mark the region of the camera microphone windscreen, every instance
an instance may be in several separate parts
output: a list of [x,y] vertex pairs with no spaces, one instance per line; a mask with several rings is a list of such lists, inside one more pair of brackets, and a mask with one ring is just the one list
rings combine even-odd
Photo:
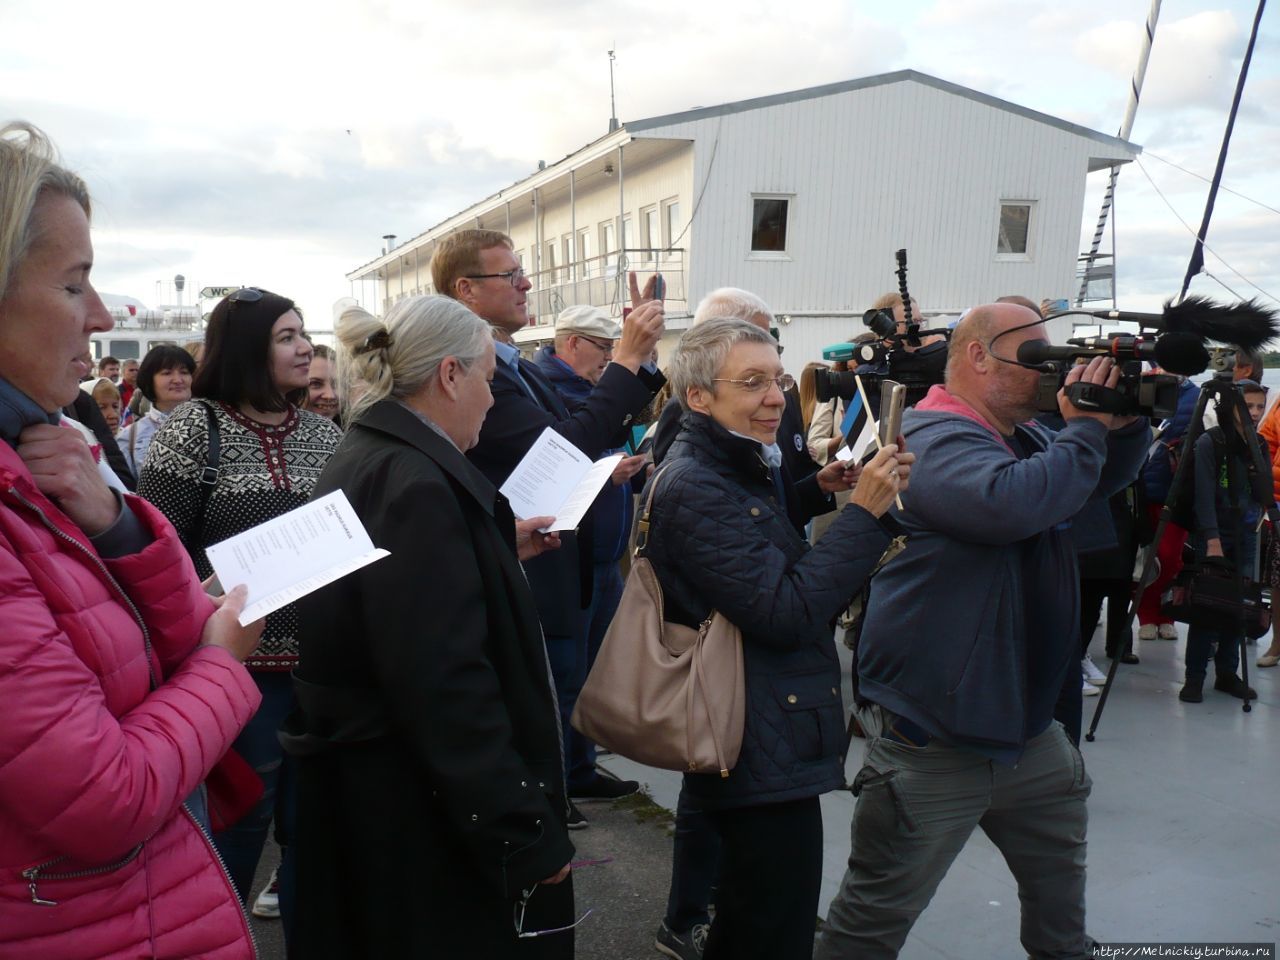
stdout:
[[1157,338],[1154,343],[1154,360],[1161,368],[1171,373],[1192,376],[1203,372],[1209,364],[1209,354],[1202,341],[1194,333],[1185,333],[1171,332]]
[[1202,296],[1189,296],[1178,303],[1168,302],[1161,314],[1111,310],[1093,311],[1093,316],[1107,320],[1136,323],[1143,327],[1166,332],[1192,335],[1202,340],[1207,339],[1249,350],[1257,350],[1280,334],[1280,320],[1275,311],[1260,305],[1256,299],[1229,304],[1220,304]]

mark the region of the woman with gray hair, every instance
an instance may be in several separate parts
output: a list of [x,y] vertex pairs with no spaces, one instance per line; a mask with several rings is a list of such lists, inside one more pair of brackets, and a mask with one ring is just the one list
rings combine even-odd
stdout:
[[286,747],[298,758],[297,893],[305,907],[295,941],[302,956],[317,957],[504,956],[572,958],[574,915],[557,713],[536,608],[518,561],[559,543],[535,532],[552,518],[533,518],[517,527],[506,501],[467,459],[490,406],[495,357],[489,326],[453,298],[421,295],[395,304],[383,323],[360,309],[348,308],[335,324],[341,394],[358,384],[361,396],[343,412],[350,429],[320,479],[315,497],[342,489],[377,545],[391,556],[316,592],[298,603],[307,644],[294,682],[300,709],[285,730]]
[[[897,524],[883,516],[897,494],[905,490],[913,456],[887,444],[859,473],[849,502],[818,546],[809,548],[787,517],[787,490],[770,456],[791,377],[784,375],[773,336],[742,319],[720,318],[692,327],[680,340],[666,370],[684,412],[680,432],[655,476],[647,552],[663,591],[665,619],[696,628],[717,610],[742,630],[747,706],[742,751],[729,775],[685,774],[680,811],[706,812],[723,842],[715,918],[708,933],[691,929],[687,940],[662,925],[657,948],[675,958],[693,956],[705,936],[705,960],[810,957],[820,885],[822,826],[817,796],[843,783],[844,715],[840,693],[841,676],[833,637],[835,621],[891,542]],[[673,884],[696,883],[696,873],[715,866],[683,863],[678,842]]]

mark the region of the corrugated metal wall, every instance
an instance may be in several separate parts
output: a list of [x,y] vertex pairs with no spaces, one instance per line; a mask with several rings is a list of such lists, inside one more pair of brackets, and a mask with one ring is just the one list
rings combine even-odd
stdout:
[[[902,82],[647,130],[641,136],[668,136],[695,141],[696,242],[690,257],[690,301],[718,285],[742,286],[761,295],[779,312],[862,311],[880,294],[896,289],[894,250],[907,248],[911,291],[926,310],[956,310],[1014,292],[1036,298],[1072,295],[1087,167],[1090,156],[1128,157],[1115,147],[916,82]],[[770,193],[792,196],[786,258],[754,258],[749,251],[753,194]],[[858,320],[798,317],[784,332],[790,367],[818,357],[820,347],[856,331]],[[1000,200],[1034,200],[1029,253],[1024,261],[996,259]]]

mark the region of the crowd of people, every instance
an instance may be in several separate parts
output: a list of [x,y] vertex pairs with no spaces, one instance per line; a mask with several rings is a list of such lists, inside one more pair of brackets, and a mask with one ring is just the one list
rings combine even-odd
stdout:
[[[844,460],[843,402],[816,400],[812,363],[797,382],[784,368],[768,303],[731,286],[710,292],[660,365],[665,304],[633,275],[623,319],[588,304],[562,311],[551,342],[530,359],[518,349],[531,284],[504,233],[467,228],[441,241],[430,267],[436,295],[403,298],[380,318],[352,305],[335,322],[336,350],[312,344],[295,301],[261,287],[238,288],[213,309],[199,354],[162,344],[138,360],[90,359],[90,335],[113,324],[91,281],[90,194],[36,127],[0,127],[0,685],[0,957],[253,957],[249,913],[280,918],[290,956],[574,956],[573,831],[588,828],[589,805],[635,794],[640,784],[610,775],[571,719],[621,598],[637,502],[648,503],[646,556],[661,588],[664,620],[695,629],[718,613],[740,630],[746,698],[740,754],[725,773],[685,773],[677,807],[671,886],[653,946],[673,959],[894,958],[967,838],[980,826],[1003,853],[1020,889],[1023,949],[1034,959],[1090,956],[1084,913],[1087,772],[1078,748],[1082,697],[1095,686],[1087,650],[1105,597],[1108,656],[1138,658],[1124,619],[1135,553],[1165,500],[1198,392],[1190,383],[1153,444],[1150,420],[1082,409],[1060,392],[1055,418],[1036,410],[1039,371],[1016,360],[1020,344],[1048,339],[1037,303],[1013,296],[968,310],[945,340],[912,347],[945,355],[945,375],[872,452]],[[223,593],[205,552],[209,546],[338,489],[387,557],[243,627],[244,586]],[[1251,567],[1260,498],[1219,479],[1249,469],[1248,432],[1211,426],[1195,444],[1195,505],[1159,546],[1162,583],[1173,577],[1188,535],[1198,558]],[[577,530],[544,533],[553,517],[516,518],[499,489],[548,427],[592,459],[623,454]],[[824,838],[818,797],[843,785],[848,742],[836,626],[855,650],[854,718],[867,746],[856,773],[848,870],[815,940]],[[1209,658],[1216,662],[1215,690],[1243,698],[1238,636],[1228,626],[1190,631],[1182,701],[1199,703]],[[1237,365],[1243,397],[1280,491],[1280,421],[1246,355]],[[1114,388],[1121,371],[1100,356],[1067,372],[1066,382]],[[1177,636],[1149,599],[1140,608],[1140,641]],[[889,293],[878,303],[903,331],[920,306]],[[269,835],[282,850],[267,889],[252,889]],[[1280,578],[1280,550],[1269,546],[1264,566]],[[1258,666],[1280,663],[1276,638]]]

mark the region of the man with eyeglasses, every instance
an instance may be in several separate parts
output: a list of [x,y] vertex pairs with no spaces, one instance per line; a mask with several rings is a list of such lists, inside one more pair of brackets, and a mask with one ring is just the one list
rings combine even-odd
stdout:
[[[529,324],[527,298],[532,286],[515,254],[511,239],[499,231],[468,229],[444,237],[433,256],[430,270],[436,292],[456,298],[492,326],[497,360],[492,389],[494,403],[485,419],[478,442],[466,455],[499,488],[548,426],[595,460],[620,443],[618,438],[666,380],[660,373],[645,366],[664,330],[662,302],[644,299],[633,284],[633,309],[624,323],[611,359],[580,403],[571,410],[537,364],[521,357],[513,336]],[[594,587],[592,518],[588,515],[577,533],[561,533],[561,548],[523,564],[536,600],[557,691],[565,743],[566,780],[570,799],[610,800],[636,792],[639,783],[599,775],[589,743],[571,727],[570,718],[585,676],[589,616]],[[586,819],[571,803],[568,827],[586,827]]]

